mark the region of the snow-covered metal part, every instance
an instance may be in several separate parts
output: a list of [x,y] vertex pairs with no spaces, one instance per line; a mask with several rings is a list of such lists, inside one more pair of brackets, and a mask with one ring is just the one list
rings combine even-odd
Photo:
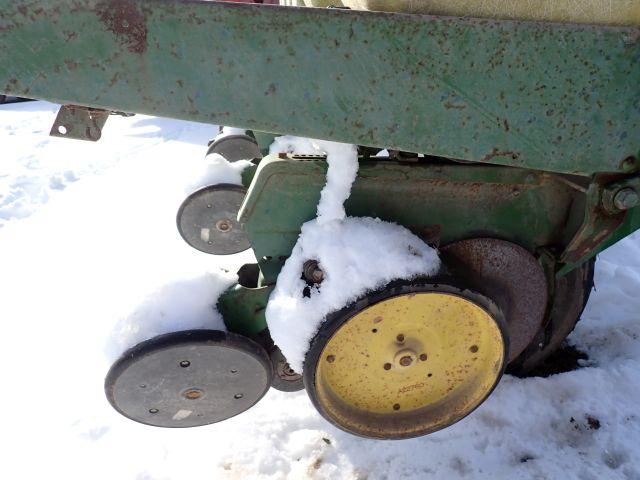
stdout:
[[[328,171],[326,184],[321,193],[317,218],[303,224],[299,239],[281,271],[266,309],[266,319],[272,337],[295,371],[302,372],[303,362],[311,339],[326,315],[345,306],[367,291],[379,288],[392,280],[432,275],[438,271],[440,264],[437,252],[403,227],[373,218],[346,218],[344,203],[349,195],[359,167],[356,146],[318,142],[319,147],[327,152]],[[308,287],[302,277],[305,263],[314,259],[322,269],[322,283],[305,291]]]

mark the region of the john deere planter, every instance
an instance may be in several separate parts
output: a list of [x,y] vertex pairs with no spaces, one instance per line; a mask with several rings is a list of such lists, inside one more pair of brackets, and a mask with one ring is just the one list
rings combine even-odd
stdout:
[[[243,171],[243,186],[212,185],[193,193],[178,211],[177,227],[189,246],[211,254],[229,254],[252,248],[258,261],[239,270],[239,282],[224,293],[217,304],[229,332],[186,330],[151,339],[129,350],[111,369],[106,380],[107,397],[117,410],[133,420],[154,426],[189,427],[219,422],[252,407],[271,386],[288,392],[305,388],[321,416],[348,432],[371,438],[406,438],[437,431],[468,415],[489,396],[505,371],[524,375],[556,349],[577,323],[592,287],[595,255],[640,227],[640,5],[638,0],[621,1],[619,8],[598,8],[597,0],[589,0],[577,11],[572,0],[529,2],[523,10],[512,0],[493,0],[476,9],[463,0],[418,2],[338,2],[342,8],[304,8],[224,2],[129,0],[0,0],[0,93],[63,103],[51,134],[78,139],[97,141],[111,114],[141,113],[239,127],[248,131],[216,139],[209,149],[233,161],[250,156],[253,165]],[[328,315],[308,347],[303,372],[294,372],[268,332],[264,311],[282,266],[291,253],[303,223],[314,217],[328,167],[324,157],[295,154],[266,155],[272,138],[281,133],[359,144],[359,173],[345,207],[349,215],[381,218],[404,226],[441,252],[443,271],[436,277],[390,284]],[[323,271],[310,259],[299,274],[310,283],[322,282]]]

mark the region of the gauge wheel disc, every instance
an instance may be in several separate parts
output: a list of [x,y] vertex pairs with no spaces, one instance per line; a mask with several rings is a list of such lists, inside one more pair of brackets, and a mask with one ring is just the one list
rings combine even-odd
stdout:
[[502,315],[498,308],[485,297],[450,284],[391,284],[384,290],[368,296],[341,311],[329,316],[314,339],[305,360],[305,385],[312,401],[321,414],[335,425],[351,433],[369,438],[398,439],[419,436],[439,430],[460,420],[482,403],[496,386],[503,372],[507,357],[507,343]]
[[137,422],[158,427],[193,427],[219,422],[243,412],[258,402],[268,390],[273,375],[270,361],[266,351],[260,345],[246,337],[228,332],[213,330],[190,330],[161,335],[141,343],[124,353],[110,369],[105,380],[105,390],[108,400],[119,413]]
[[191,194],[183,203],[179,209],[177,216],[177,227],[182,238],[192,247],[203,252],[216,255],[228,255],[238,253],[251,247],[249,238],[236,218],[246,194],[246,189],[242,186],[227,184],[219,184],[205,187]]

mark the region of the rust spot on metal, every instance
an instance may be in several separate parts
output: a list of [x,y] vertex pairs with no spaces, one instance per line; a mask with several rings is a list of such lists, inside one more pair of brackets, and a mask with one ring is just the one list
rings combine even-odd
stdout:
[[113,32],[120,43],[126,47],[130,52],[140,54],[145,52],[147,47],[147,28],[144,15],[134,2],[129,0],[110,0],[99,3],[96,7],[96,12],[109,31]]
[[520,153],[516,151],[500,151],[497,149],[493,149],[493,151],[482,158],[481,162],[489,162],[496,157],[510,157],[514,160],[519,159]]
[[445,102],[444,105],[445,109],[449,110],[450,109],[457,109],[461,110],[466,108],[466,106],[464,105],[460,105],[454,104],[450,102]]
[[64,62],[68,69],[69,70],[74,70],[77,68],[78,64],[78,63],[70,59],[65,59]]
[[199,399],[202,395],[201,391],[197,389],[190,389],[183,394],[184,397],[191,400],[195,400]]
[[[438,224],[434,225],[409,225],[408,227],[410,231],[420,238],[426,243],[432,246],[439,246],[442,229],[442,225]],[[443,182],[444,185],[447,182]]]

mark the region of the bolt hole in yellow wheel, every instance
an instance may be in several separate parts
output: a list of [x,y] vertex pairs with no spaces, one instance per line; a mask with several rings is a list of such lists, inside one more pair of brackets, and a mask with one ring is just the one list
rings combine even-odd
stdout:
[[372,438],[395,439],[414,437],[437,431],[460,420],[482,403],[496,386],[504,370],[507,357],[507,342],[502,314],[492,301],[481,295],[448,283],[394,282],[381,291],[366,296],[350,306],[329,316],[313,339],[305,360],[304,373],[306,388],[312,401],[320,413],[333,424],[353,434]]

